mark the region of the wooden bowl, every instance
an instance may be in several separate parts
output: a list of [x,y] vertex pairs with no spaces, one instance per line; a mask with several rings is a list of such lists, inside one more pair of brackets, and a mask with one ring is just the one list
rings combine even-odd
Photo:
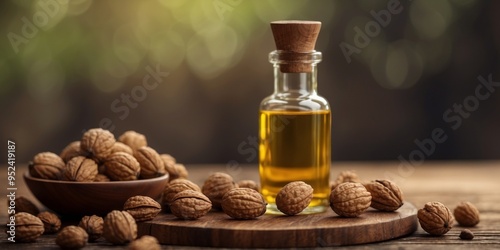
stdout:
[[23,177],[28,187],[33,194],[41,203],[61,216],[79,216],[96,214],[102,216],[113,210],[122,210],[125,201],[129,198],[136,195],[143,195],[158,199],[161,195],[168,180],[168,174],[155,178],[142,180],[126,181],[96,182],[77,182],[67,181],[49,180],[31,177],[27,171]]

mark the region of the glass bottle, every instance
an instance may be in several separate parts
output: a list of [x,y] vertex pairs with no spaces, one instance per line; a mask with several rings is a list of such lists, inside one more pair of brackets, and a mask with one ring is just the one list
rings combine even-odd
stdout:
[[[262,194],[268,203],[268,213],[278,212],[275,203],[275,198],[280,189],[289,182],[302,180],[314,188],[313,199],[309,206],[302,213],[312,213],[325,211],[328,206],[328,200],[330,192],[329,184],[331,153],[331,112],[327,100],[317,94],[317,65],[321,60],[322,54],[310,48],[302,48],[293,50],[277,50],[270,53],[269,60],[274,66],[274,93],[262,101],[260,107],[259,142],[259,170]],[[272,30],[277,41],[277,29],[286,29],[282,32],[292,32],[297,29],[304,33],[303,21],[281,21],[275,24],[279,27]],[[298,26],[298,28],[285,28],[282,24]],[[288,39],[287,44],[295,41]],[[278,48],[285,46],[277,43]],[[312,22],[316,26],[320,22]],[[318,26],[315,37],[319,31]],[[311,22],[305,22],[310,26]]]

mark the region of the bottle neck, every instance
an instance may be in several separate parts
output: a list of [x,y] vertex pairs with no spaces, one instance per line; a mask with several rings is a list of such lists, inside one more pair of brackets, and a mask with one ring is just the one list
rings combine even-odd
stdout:
[[275,91],[274,94],[279,95],[291,95],[295,96],[314,95],[317,93],[317,68],[316,64],[311,65],[311,71],[309,72],[285,73],[280,70],[280,64],[276,63],[274,65],[274,87]]
[[280,95],[284,97],[296,97],[308,95],[316,95],[317,89],[317,65],[321,60],[321,52],[314,51],[308,52],[293,52],[277,50],[269,53],[269,61],[273,64],[274,68],[275,95]]

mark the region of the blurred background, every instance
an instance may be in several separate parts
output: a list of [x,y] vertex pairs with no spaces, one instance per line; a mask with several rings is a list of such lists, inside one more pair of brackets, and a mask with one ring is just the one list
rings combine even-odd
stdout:
[[500,159],[500,86],[485,87],[477,77],[483,77],[486,82],[500,82],[499,66],[500,38],[500,1],[458,0],[387,1],[261,0],[158,0],[154,1],[84,0],[9,0],[0,2],[0,90],[1,138],[15,140],[17,147],[17,162],[29,161],[37,152],[50,151],[58,153],[71,141],[78,140],[86,129],[101,127],[109,129],[117,136],[128,130],[135,130],[147,136],[149,144],[161,153],[169,153],[184,163],[240,163],[257,162],[252,144],[258,129],[258,108],[261,100],[273,91],[273,67],[268,61],[268,53],[276,49],[268,22],[283,19],[316,20],[323,22],[316,49],[324,54],[318,69],[319,94],[329,99],[333,114],[332,157],[333,161],[356,160],[397,160],[399,155],[407,159],[419,146],[414,142],[431,138],[435,128],[443,129],[446,137],[426,159]]

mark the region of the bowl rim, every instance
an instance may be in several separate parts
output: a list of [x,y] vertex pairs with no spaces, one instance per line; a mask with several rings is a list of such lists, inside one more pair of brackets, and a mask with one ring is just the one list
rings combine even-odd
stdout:
[[147,179],[140,179],[134,180],[120,181],[98,182],[81,182],[73,181],[55,180],[32,177],[29,173],[29,171],[25,171],[23,175],[24,178],[29,180],[32,181],[50,183],[56,184],[79,185],[124,185],[128,185],[136,183],[139,184],[165,180],[169,178],[169,174],[168,172],[161,176],[153,178]]

